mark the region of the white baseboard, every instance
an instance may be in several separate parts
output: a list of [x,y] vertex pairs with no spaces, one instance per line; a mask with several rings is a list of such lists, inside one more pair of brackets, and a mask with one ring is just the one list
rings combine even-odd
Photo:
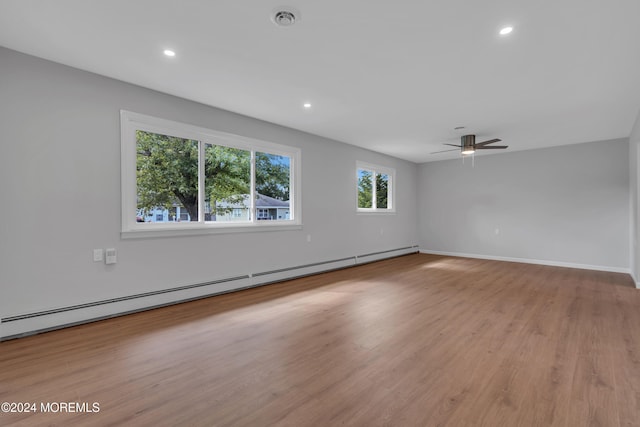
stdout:
[[[435,251],[421,248],[420,253],[470,258],[493,260],[543,265],[563,267],[611,272],[631,274],[630,268],[603,266],[575,263],[547,260],[529,259],[525,258],[509,257],[463,253],[453,252]],[[638,282],[634,279],[637,288],[640,288]]]

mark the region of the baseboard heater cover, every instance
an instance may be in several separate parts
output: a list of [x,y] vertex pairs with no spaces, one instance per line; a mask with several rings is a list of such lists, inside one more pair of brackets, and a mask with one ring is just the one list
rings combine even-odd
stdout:
[[6,323],[30,318],[59,313],[86,308],[109,304],[130,300],[142,298],[196,288],[248,278],[248,275],[234,277],[201,283],[183,286],[167,289],[142,293],[121,297],[104,300],[81,304],[41,311],[27,314],[12,316],[0,319],[2,323]]
[[252,274],[253,277],[257,277],[279,273],[298,270],[306,268],[319,266],[324,265],[337,263],[338,262],[355,260],[356,257],[349,257],[328,261],[326,261],[308,264],[292,267],[290,267],[274,270]]
[[393,257],[419,252],[419,247],[416,245],[410,246],[388,250],[379,251],[363,254],[356,256],[356,264],[364,264],[374,262],[388,258]]
[[[4,336],[0,334],[0,341],[12,339],[91,322],[214,296],[248,289],[297,278],[355,266],[360,264],[418,252],[418,246],[416,245],[342,258],[261,272],[224,278],[216,280],[102,300],[0,318],[0,333],[9,332]],[[172,293],[177,297],[169,300],[165,299]],[[112,309],[105,311],[112,304]],[[164,296],[165,300],[158,300]]]

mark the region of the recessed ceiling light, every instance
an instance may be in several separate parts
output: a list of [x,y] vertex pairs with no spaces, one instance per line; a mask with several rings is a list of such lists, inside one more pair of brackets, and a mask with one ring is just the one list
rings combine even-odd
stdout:
[[272,11],[271,19],[274,24],[279,27],[289,27],[293,25],[300,20],[300,12],[292,7],[279,7]]
[[303,107],[306,109],[310,109],[312,105],[310,104],[312,103],[307,103],[309,102],[305,103],[304,102]]
[[509,26],[502,28],[499,32],[500,35],[506,35],[512,32],[513,31],[513,27]]
[[163,51],[164,55],[165,55],[169,57],[175,57],[176,54],[175,51],[168,49],[166,49]]

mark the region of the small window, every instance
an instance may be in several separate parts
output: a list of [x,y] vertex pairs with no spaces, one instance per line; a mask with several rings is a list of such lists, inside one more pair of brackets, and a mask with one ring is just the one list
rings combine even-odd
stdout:
[[395,183],[395,169],[358,162],[356,178],[357,182],[357,208],[358,212],[395,212],[395,208],[393,202],[393,187]]
[[168,231],[176,235],[176,230],[190,230],[186,233],[213,232],[216,228],[228,231],[246,231],[239,228],[263,226],[299,226],[301,222],[301,205],[296,193],[300,188],[300,149],[211,130],[134,113],[121,111],[122,140],[122,233],[135,232],[141,236]]

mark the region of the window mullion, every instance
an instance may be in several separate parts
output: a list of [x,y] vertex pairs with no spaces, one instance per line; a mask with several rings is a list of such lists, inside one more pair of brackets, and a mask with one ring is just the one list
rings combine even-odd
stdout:
[[376,192],[377,182],[377,172],[374,170],[372,170],[372,209],[377,209],[377,196]]
[[293,208],[295,204],[295,193],[296,189],[294,187],[294,177],[295,173],[294,171],[297,166],[293,157],[290,157],[290,164],[289,187],[289,217],[291,220],[295,220],[295,211]]
[[204,150],[205,144],[203,141],[199,141],[198,150],[198,223],[205,223],[205,148]]
[[256,154],[255,150],[251,150],[250,173],[250,222],[257,222],[257,213],[255,203],[257,195],[256,190],[256,181],[255,177],[256,161]]
[[388,177],[387,186],[387,209],[393,209],[394,197],[392,190],[393,188],[393,177],[389,174],[386,176]]

